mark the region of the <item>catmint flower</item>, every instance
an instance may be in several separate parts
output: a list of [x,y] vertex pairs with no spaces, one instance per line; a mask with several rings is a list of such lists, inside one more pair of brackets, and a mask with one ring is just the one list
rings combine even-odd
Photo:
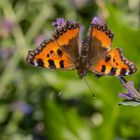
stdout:
[[27,115],[31,114],[33,110],[32,106],[22,101],[17,101],[13,103],[12,104],[11,109],[13,110],[11,111],[18,110],[25,114],[26,115]]
[[95,17],[93,18],[91,23],[93,24],[97,24],[104,25],[105,23],[105,21],[98,17]]
[[56,20],[52,22],[52,26],[57,27],[55,28],[60,29],[66,25],[66,21],[62,18],[57,18]]
[[133,99],[137,97],[133,89],[135,89],[134,85],[132,81],[128,81],[127,83],[123,83],[123,86],[127,89],[127,93],[121,93],[120,91],[119,96],[120,97],[126,99]]
[[8,37],[12,31],[14,25],[12,21],[6,19],[2,19],[1,21],[0,19],[0,37]]
[[127,93],[120,92],[119,95],[119,97],[123,98],[123,101],[118,104],[122,105],[127,105],[136,106],[140,105],[140,94],[136,88],[135,87],[133,82],[131,81],[127,81],[122,77],[118,77],[122,83],[125,89],[127,89]]

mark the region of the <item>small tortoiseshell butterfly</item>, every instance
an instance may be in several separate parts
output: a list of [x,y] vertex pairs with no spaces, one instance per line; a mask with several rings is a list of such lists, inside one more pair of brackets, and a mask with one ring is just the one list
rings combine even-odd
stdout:
[[108,29],[107,25],[104,21],[97,17],[95,17],[92,21],[89,31],[87,35],[83,40],[82,44],[80,44],[80,36],[79,38],[81,28],[79,23],[77,23],[73,21],[65,21],[64,19],[60,18],[58,18],[55,22],[51,23],[56,27],[56,31],[52,38],[46,41],[45,41],[38,47],[34,50],[29,51],[27,58],[27,62],[35,66],[44,67],[48,69],[59,69],[68,70],[77,69],[79,77],[81,78],[86,75],[88,71],[92,71],[94,73],[98,76],[110,75],[113,76],[124,76],[129,75],[135,72],[136,72],[136,68],[134,64],[135,63],[130,62],[127,58],[123,56],[122,49],[118,48],[111,49],[112,41],[113,37],[113,33]]

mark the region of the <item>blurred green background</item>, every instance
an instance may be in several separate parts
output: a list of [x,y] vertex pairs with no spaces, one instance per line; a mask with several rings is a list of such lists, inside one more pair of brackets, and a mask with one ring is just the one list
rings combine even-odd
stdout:
[[[28,64],[27,64],[25,60],[29,49],[34,49],[40,42],[49,37],[54,33],[54,29],[51,25],[51,22],[58,17],[62,17],[68,20],[72,19],[82,24],[86,32],[93,17],[98,15],[107,21],[109,26],[115,34],[113,43],[113,47],[121,47],[127,57],[135,63],[138,69],[140,68],[140,0],[111,0],[107,1],[97,0],[35,0],[0,0],[0,140],[101,140],[140,140],[140,107],[118,106],[118,104],[121,100],[118,96],[118,92],[125,91],[117,78],[108,76],[97,79],[92,72],[85,77],[97,98],[93,97],[91,92],[84,80],[77,79],[73,80],[77,73],[76,71],[52,71],[39,68],[35,68]],[[131,76],[125,78],[134,82],[136,87],[140,88],[140,73],[139,70]],[[62,91],[62,95],[58,96],[61,91]]]

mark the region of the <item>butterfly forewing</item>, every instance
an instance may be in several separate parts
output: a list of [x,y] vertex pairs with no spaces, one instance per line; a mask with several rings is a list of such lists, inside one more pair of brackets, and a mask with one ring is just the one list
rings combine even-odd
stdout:
[[27,59],[28,62],[35,66],[39,66],[51,69],[63,69],[70,70],[75,68],[75,64],[76,58],[78,54],[78,48],[79,46],[78,41],[79,37],[80,27],[77,23],[73,24],[67,23],[67,25],[62,28],[58,30],[56,30],[56,32],[54,35],[54,39],[51,39],[47,41],[45,41],[38,47],[34,50],[33,51],[29,51]]
[[91,27],[91,34],[93,42],[97,42],[100,43],[103,48],[105,48],[109,49],[110,48],[112,44],[113,34],[111,31],[112,30],[109,30],[106,24],[102,25],[98,24],[92,24]]
[[106,24],[91,24],[91,27],[89,33],[90,33],[90,37],[89,35],[91,41],[90,45],[90,49],[89,56],[90,62],[91,64],[89,65],[92,65],[93,62],[97,60],[95,59],[99,59],[102,55],[103,54],[110,50],[112,43],[113,38],[113,34],[110,29],[109,30]]

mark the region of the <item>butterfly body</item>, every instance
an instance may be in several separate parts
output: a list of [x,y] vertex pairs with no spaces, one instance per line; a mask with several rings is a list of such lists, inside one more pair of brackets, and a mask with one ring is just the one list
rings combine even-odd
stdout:
[[84,77],[87,73],[89,68],[89,57],[90,43],[89,37],[87,37],[89,36],[85,37],[83,42],[82,45],[79,55],[79,57],[76,63],[76,68],[78,72],[78,74],[80,78]]
[[85,76],[89,70],[99,76],[109,75],[112,76],[124,76],[129,75],[135,72],[136,70],[134,63],[130,62],[127,58],[123,56],[122,50],[119,48],[111,49],[112,44],[113,34],[108,28],[106,24],[100,20],[99,21],[101,22],[93,22],[90,27],[89,31],[87,35],[83,40],[82,44],[80,45],[79,39],[80,29],[80,24],[78,23],[67,21],[68,22],[63,22],[63,27],[62,25],[62,21],[54,26],[58,28],[57,29],[52,39],[45,41],[38,47],[35,50],[29,51],[27,58],[27,62],[35,66],[44,67],[48,69],[57,69],[70,70],[77,69],[79,77],[81,78]]
[[88,70],[89,67],[88,62],[86,58],[81,56],[80,58],[76,63],[76,68],[78,72],[79,78],[82,78],[83,77],[87,74]]

